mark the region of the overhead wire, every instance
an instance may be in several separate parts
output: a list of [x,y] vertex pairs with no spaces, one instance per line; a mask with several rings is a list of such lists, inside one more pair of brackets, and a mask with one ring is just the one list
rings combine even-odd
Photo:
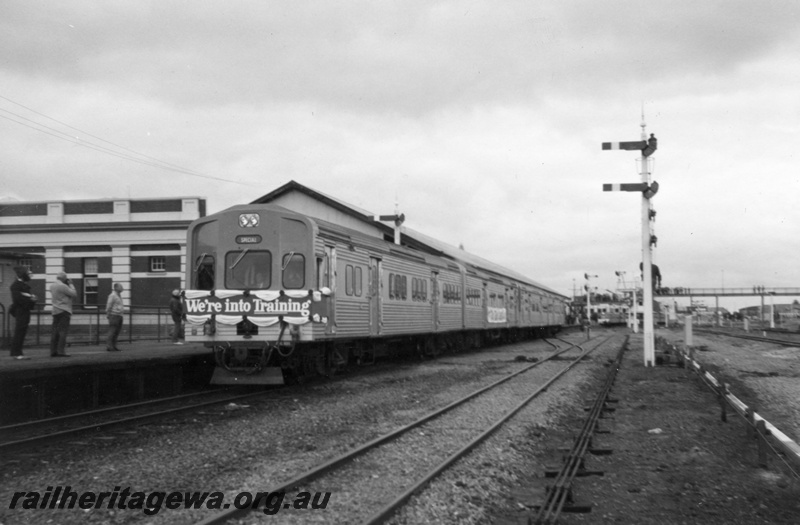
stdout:
[[[252,185],[248,183],[205,174],[171,163],[167,162],[120,145],[89,133],[37,111],[4,96],[0,94],[0,98],[31,112],[82,134],[110,145],[123,151],[118,151],[64,132],[57,129],[2,108],[0,110],[22,121],[0,114],[0,117],[34,130],[77,145],[126,160],[161,169],[180,173],[190,176],[244,185]],[[133,155],[123,153],[127,151]]]

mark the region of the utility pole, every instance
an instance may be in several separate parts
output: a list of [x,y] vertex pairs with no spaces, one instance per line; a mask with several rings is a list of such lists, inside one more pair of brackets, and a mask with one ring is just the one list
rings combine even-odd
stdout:
[[584,286],[586,293],[586,309],[587,331],[587,338],[590,338],[591,320],[591,291],[590,278],[597,278],[597,275],[590,275],[586,272],[584,275],[586,282]]
[[655,350],[653,320],[653,303],[652,258],[651,247],[655,241],[655,237],[651,232],[650,222],[655,217],[655,212],[651,210],[650,199],[658,192],[658,182],[650,182],[650,173],[648,159],[657,148],[657,140],[652,133],[648,140],[645,129],[644,115],[641,124],[642,132],[640,141],[602,143],[602,150],[637,150],[642,152],[640,174],[642,183],[636,184],[603,184],[603,191],[616,191],[641,192],[642,248],[643,303],[644,313],[644,366],[655,366]]

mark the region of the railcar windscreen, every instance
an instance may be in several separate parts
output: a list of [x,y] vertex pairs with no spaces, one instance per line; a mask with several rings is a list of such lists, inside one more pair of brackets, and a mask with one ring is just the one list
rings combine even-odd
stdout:
[[271,271],[272,257],[270,251],[252,250],[245,249],[226,253],[225,266],[225,287],[229,289],[268,289],[271,284]]

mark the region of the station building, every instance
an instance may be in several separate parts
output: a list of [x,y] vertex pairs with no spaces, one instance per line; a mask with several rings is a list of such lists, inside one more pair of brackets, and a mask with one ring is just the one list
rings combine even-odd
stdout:
[[[206,215],[206,200],[198,196],[154,199],[114,199],[83,201],[0,202],[0,255],[1,287],[6,291],[15,278],[13,265],[28,266],[33,274],[31,284],[32,290],[49,311],[51,301],[49,286],[61,271],[66,272],[74,284],[79,295],[75,308],[89,311],[103,308],[114,283],[123,284],[127,305],[164,306],[169,300],[171,290],[183,287],[186,246],[186,232],[190,222]],[[3,296],[3,304],[10,305],[10,297]]]

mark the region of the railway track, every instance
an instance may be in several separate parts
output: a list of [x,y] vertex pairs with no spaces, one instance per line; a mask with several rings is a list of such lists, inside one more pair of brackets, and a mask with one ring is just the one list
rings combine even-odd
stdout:
[[[255,392],[241,393],[243,387],[235,388],[206,390],[182,395],[110,407],[50,418],[42,419],[0,427],[0,458],[10,453],[50,444],[95,433],[109,431],[184,413],[211,406],[236,402],[250,398],[268,395],[269,391],[261,389]],[[552,347],[557,348],[552,342],[547,341]],[[195,402],[204,398],[212,398]]]
[[584,459],[589,451],[592,444],[592,439],[597,429],[599,421],[609,401],[609,396],[622,361],[624,353],[627,348],[627,337],[625,342],[621,347],[603,385],[588,412],[587,417],[571,448],[563,457],[564,461],[563,465],[555,475],[546,495],[545,501],[539,509],[535,517],[530,520],[531,525],[556,524],[562,512],[571,501],[572,495],[572,487],[574,479],[584,471]]
[[205,391],[92,411],[0,427],[0,457],[9,453],[62,441],[66,438],[73,438],[94,432],[106,431],[154,420],[168,416],[177,415],[201,408],[222,404],[226,404],[267,394],[263,389],[257,392],[237,393],[237,389]]
[[[550,342],[556,348],[548,356],[412,422],[331,459],[266,490],[262,494],[286,493],[300,487],[309,492],[319,487],[340,487],[339,496],[352,501],[368,491],[362,490],[359,494],[359,486],[381,484],[381,494],[391,494],[395,496],[391,501],[360,501],[357,521],[365,523],[381,523],[389,519],[415,494],[419,492],[433,479],[484,441],[533,400],[579,363],[589,354],[609,341],[614,336],[603,336],[577,344],[560,341],[569,345],[565,348]],[[235,508],[228,508],[199,522],[204,525],[217,524],[240,518],[253,511],[263,507],[258,500]],[[434,463],[427,457],[420,464],[420,446],[434,451],[438,457]],[[537,373],[545,376],[533,381],[525,374],[546,364],[549,370]],[[303,517],[288,511],[281,514],[282,521],[304,522]],[[379,472],[389,464],[398,465],[399,457],[402,472]],[[326,520],[339,520],[327,509]],[[404,484],[400,479],[410,477],[414,482]],[[479,416],[481,412],[490,414],[492,420]],[[566,365],[559,367],[559,360],[567,360]],[[565,355],[577,348],[577,355]],[[283,508],[287,509],[291,506],[284,503]],[[357,520],[351,517],[343,521]]]

